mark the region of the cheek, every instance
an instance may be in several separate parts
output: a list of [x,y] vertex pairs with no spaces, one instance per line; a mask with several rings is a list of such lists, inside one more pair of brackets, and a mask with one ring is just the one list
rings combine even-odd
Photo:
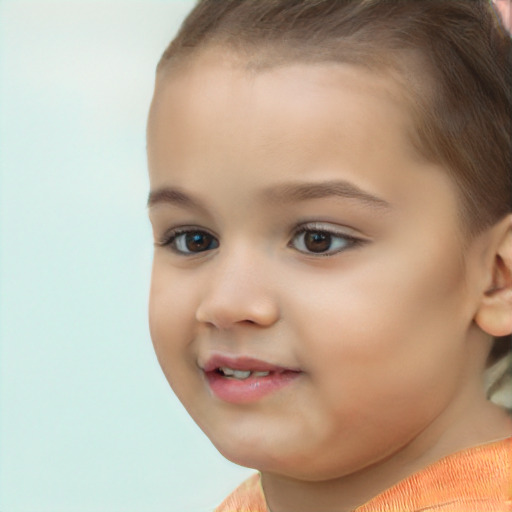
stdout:
[[[430,412],[425,407],[425,414],[430,414],[455,388],[464,359],[463,340],[469,317],[454,324],[454,318],[464,317],[464,275],[457,261],[447,262],[438,248],[426,248],[422,251],[389,253],[389,258],[384,254],[372,264],[361,264],[359,272],[355,267],[338,275],[302,282],[309,291],[295,297],[303,297],[296,303],[297,329],[294,335],[303,340],[300,356],[320,385],[326,391],[321,400],[333,410],[358,412],[354,416],[359,417],[367,411],[382,411],[383,415],[392,418],[393,405],[389,406],[389,396],[393,396],[398,407],[403,407],[404,403],[429,404]],[[298,314],[304,310],[310,311],[306,322]]]
[[[294,292],[293,322],[290,315],[288,325],[294,325],[292,337],[297,340],[297,357],[308,374],[311,384],[306,425],[312,451],[324,450],[332,455],[325,460],[325,468],[318,460],[318,471],[326,471],[341,460],[354,467],[385,455],[410,441],[447,407],[457,390],[464,362],[463,325],[454,326],[453,318],[460,304],[461,276],[456,273],[457,265],[440,268],[438,258],[420,260],[422,272],[417,271],[404,260],[390,259],[374,266],[364,265],[365,272],[343,272],[337,275],[301,279],[302,293]],[[365,447],[361,447],[360,439],[365,439]]]
[[188,348],[193,338],[194,314],[194,298],[193,289],[180,281],[174,273],[167,269],[155,255],[152,273],[149,303],[149,326],[154,349],[160,364],[169,382],[174,389],[174,381],[183,379],[188,366],[195,365],[195,361],[188,354]]

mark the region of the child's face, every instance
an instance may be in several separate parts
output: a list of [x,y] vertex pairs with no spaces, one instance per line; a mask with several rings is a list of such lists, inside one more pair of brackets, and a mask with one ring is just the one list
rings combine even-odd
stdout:
[[[158,83],[147,132],[152,201],[149,208],[156,243],[150,301],[150,328],[157,356],[170,384],[196,422],[225,456],[241,465],[312,480],[344,475],[401,451],[411,441],[436,431],[452,414],[455,407],[473,384],[465,373],[470,357],[469,343],[476,300],[471,294],[471,247],[464,265],[455,191],[446,173],[416,156],[407,138],[412,124],[398,87],[388,78],[349,66],[300,64],[254,72],[215,51],[196,58]],[[242,372],[228,378],[214,370],[221,365]],[[246,377],[244,370],[267,371],[271,374]]]

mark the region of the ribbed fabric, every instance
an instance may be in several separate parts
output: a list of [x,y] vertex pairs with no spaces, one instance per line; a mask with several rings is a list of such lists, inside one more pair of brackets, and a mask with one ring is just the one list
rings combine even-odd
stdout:
[[262,488],[259,474],[254,474],[244,482],[230,495],[226,498],[220,506],[216,508],[214,512],[269,512],[265,500]]
[[[512,512],[512,437],[504,440],[471,448],[448,456],[403,480],[356,509],[355,512]],[[259,474],[255,474],[238,487],[214,512],[268,512],[260,480]]]

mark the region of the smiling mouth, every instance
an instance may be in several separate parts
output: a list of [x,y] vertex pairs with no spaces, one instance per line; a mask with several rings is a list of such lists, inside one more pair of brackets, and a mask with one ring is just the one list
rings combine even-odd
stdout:
[[284,388],[290,384],[304,372],[300,370],[278,366],[261,360],[245,357],[231,358],[223,356],[213,356],[202,368],[209,388],[213,395],[222,401],[234,404],[245,404],[257,401]]
[[216,372],[226,377],[230,377],[242,380],[252,377],[265,377],[271,374],[275,374],[287,372],[302,372],[297,368],[286,367],[267,362],[256,358],[243,356],[233,357],[221,355],[213,355],[201,368],[205,373]]
[[240,380],[245,380],[252,377],[257,378],[265,377],[269,376],[273,372],[267,371],[260,371],[242,370],[238,370],[227,367],[221,367],[214,370],[219,374],[229,378]]

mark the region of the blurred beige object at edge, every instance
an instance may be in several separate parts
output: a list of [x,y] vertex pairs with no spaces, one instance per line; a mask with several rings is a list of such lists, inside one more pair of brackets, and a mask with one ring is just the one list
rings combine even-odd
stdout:
[[492,0],[501,17],[505,27],[510,33],[512,29],[512,10],[511,6],[512,2],[511,0]]

